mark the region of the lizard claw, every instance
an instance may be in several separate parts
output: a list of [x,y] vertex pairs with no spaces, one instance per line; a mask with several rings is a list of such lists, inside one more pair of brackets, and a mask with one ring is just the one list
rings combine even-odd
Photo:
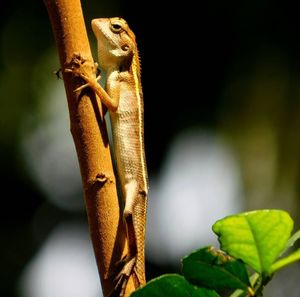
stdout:
[[75,92],[75,93],[80,91],[89,86],[89,83],[87,83],[75,89],[73,92]]
[[61,68],[55,71],[54,72],[55,76],[56,74],[57,79],[62,79],[61,75],[60,75],[62,71]]

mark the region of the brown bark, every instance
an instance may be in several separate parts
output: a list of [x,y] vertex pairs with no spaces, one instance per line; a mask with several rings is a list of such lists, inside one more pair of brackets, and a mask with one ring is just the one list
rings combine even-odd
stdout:
[[[125,242],[124,226],[121,217],[109,148],[106,126],[100,101],[91,90],[87,88],[78,93],[73,91],[84,83],[81,79],[63,70],[71,67],[73,59],[78,54],[86,60],[88,65],[94,65],[88,40],[81,7],[80,0],[44,0],[47,8],[56,42],[59,54],[61,66],[68,102],[71,131],[75,144],[80,167],[90,230],[92,240],[104,295],[107,296],[112,290],[114,286],[113,281],[118,272],[115,263],[121,259],[127,252],[127,246]],[[132,279],[130,278],[126,295],[135,289]],[[94,67],[90,67],[91,74],[95,71]]]

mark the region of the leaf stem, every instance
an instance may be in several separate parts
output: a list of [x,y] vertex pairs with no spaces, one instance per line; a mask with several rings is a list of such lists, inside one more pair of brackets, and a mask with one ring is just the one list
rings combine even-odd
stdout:
[[285,266],[289,265],[290,264],[299,260],[300,260],[300,249],[297,250],[288,256],[281,259],[275,262],[271,267],[271,272],[273,273],[278,270]]
[[282,253],[281,255],[285,253],[289,248],[293,246],[296,241],[300,238],[300,230],[297,231],[297,232],[290,237],[286,245],[286,247]]

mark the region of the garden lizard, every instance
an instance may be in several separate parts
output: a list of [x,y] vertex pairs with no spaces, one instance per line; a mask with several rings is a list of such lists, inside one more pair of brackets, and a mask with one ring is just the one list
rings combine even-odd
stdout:
[[128,279],[132,276],[136,287],[145,284],[144,252],[146,213],[148,190],[148,182],[144,148],[143,99],[140,74],[140,65],[135,36],[124,19],[116,17],[117,18],[101,18],[92,20],[92,28],[98,42],[98,57],[100,70],[106,72],[106,85],[104,90],[98,82],[98,78],[88,76],[79,71],[77,72],[87,83],[76,90],[78,90],[88,86],[92,88],[109,111],[111,120],[113,139],[114,152],[124,205],[123,215],[126,227],[129,251],[125,258],[120,262],[124,263],[116,280],[116,286],[122,288],[120,297],[124,295]]

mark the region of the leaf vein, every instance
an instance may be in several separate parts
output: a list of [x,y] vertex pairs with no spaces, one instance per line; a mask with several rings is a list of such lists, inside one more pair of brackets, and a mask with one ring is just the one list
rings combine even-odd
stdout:
[[251,232],[252,238],[253,236],[254,244],[255,248],[257,253],[259,262],[260,270],[259,272],[262,272],[263,268],[263,265],[261,256],[261,252],[259,246],[259,241],[256,236],[255,231],[255,227],[254,229],[250,221],[246,216],[245,219],[248,225]]

